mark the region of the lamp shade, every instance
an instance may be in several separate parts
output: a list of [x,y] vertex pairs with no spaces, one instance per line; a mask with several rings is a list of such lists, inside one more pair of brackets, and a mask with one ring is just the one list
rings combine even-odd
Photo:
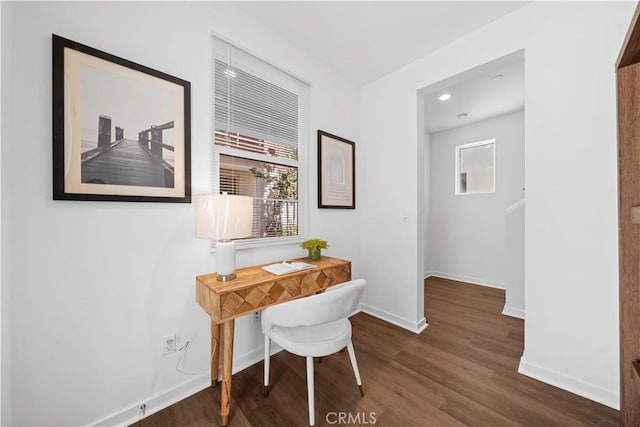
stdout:
[[252,235],[253,210],[253,198],[248,196],[229,195],[225,193],[220,195],[196,195],[195,203],[196,215],[196,236],[200,238],[206,238],[214,240],[226,240],[237,238],[248,237]]

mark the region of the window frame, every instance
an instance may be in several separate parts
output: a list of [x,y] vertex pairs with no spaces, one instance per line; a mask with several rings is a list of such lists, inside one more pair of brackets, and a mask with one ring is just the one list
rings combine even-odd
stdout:
[[237,249],[265,247],[290,244],[299,244],[307,238],[308,210],[308,185],[307,180],[308,172],[306,159],[307,157],[307,147],[298,146],[298,161],[290,159],[280,158],[276,160],[272,157],[268,156],[227,147],[217,145],[211,140],[213,161],[213,192],[217,194],[220,192],[220,155],[226,155],[239,157],[247,159],[298,167],[298,236],[287,236],[265,237],[241,239],[234,239]]
[[[454,195],[457,196],[475,195],[484,194],[493,194],[497,192],[497,174],[496,153],[497,149],[496,138],[484,140],[475,142],[456,146],[455,149],[454,185]],[[460,153],[462,150],[486,145],[493,145],[493,155],[492,159],[493,163],[493,191],[473,192],[460,192],[460,173],[459,169],[460,165]]]

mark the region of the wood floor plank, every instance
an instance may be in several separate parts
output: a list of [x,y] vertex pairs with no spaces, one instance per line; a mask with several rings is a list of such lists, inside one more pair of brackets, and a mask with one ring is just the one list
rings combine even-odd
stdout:
[[440,407],[441,410],[466,425],[487,426],[517,426],[515,422],[508,419],[487,407],[481,405],[459,393],[456,392],[424,376],[418,375],[414,371],[400,363],[394,361],[391,365],[395,371],[404,373],[416,381],[420,381],[423,388],[421,395],[427,394],[436,396],[443,402]]
[[[442,427],[447,426],[525,426],[617,426],[620,412],[589,400],[517,373],[518,364],[523,350],[524,324],[522,320],[502,315],[505,291],[439,278],[432,277],[425,280],[425,310],[429,318],[429,327],[418,335],[363,313],[352,316],[353,340],[366,395],[360,398],[347,354],[342,351],[315,364],[316,426],[340,425],[336,422],[339,413],[350,414],[353,425]],[[305,364],[304,359],[281,351],[271,361],[271,392],[267,398],[263,397],[261,362],[233,375],[231,427],[307,426],[308,422]],[[178,426],[183,427],[217,426],[220,422],[220,390],[209,388],[134,424],[138,427]]]
[[[534,425],[553,426],[562,426],[571,425],[572,420],[561,412],[557,412],[549,407],[544,407],[537,401],[518,394],[511,390],[504,389],[495,385],[491,379],[476,369],[460,369],[461,363],[447,362],[441,359],[430,359],[419,353],[403,353],[398,358],[399,362],[413,370],[418,374],[423,375],[444,386],[486,407],[490,407],[496,412],[522,425],[530,422]],[[451,360],[456,358],[452,355]]]

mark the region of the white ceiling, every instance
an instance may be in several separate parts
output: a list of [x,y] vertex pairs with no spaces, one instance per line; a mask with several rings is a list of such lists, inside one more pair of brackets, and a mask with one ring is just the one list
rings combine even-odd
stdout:
[[386,75],[527,4],[527,1],[236,1],[236,6],[300,48],[329,66],[360,87]]
[[[358,86],[366,85],[527,4],[526,1],[237,1],[233,4],[298,47],[327,65]],[[475,122],[524,108],[524,54],[520,52],[491,62],[423,89],[426,115],[425,125],[427,132],[435,132]],[[453,97],[444,103],[436,98],[446,89]],[[461,113],[467,113],[466,119],[456,118]],[[505,76],[497,81],[492,78],[499,74]]]
[[[425,88],[421,91],[424,95],[425,103],[425,127],[428,132],[436,132],[476,122],[508,113],[524,109],[525,103],[524,80],[524,52],[520,51],[513,54],[495,60]],[[451,98],[445,101],[438,100],[443,93],[451,93]],[[468,116],[459,118],[460,113]]]

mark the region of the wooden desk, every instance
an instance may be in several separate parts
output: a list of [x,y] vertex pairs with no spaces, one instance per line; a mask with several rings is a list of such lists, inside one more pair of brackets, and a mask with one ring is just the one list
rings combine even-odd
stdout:
[[[211,317],[211,375],[213,387],[217,385],[218,376],[219,356],[221,350],[223,361],[221,401],[221,416],[222,426],[227,426],[229,421],[231,394],[234,328],[234,319],[241,316],[261,310],[269,306],[316,293],[336,284],[351,280],[351,262],[324,256],[318,261],[298,260],[316,265],[316,268],[279,276],[274,275],[263,270],[262,265],[236,270],[236,279],[226,282],[217,281],[215,273],[196,277],[196,298],[198,303]],[[221,331],[222,329],[222,342],[219,346]]]

